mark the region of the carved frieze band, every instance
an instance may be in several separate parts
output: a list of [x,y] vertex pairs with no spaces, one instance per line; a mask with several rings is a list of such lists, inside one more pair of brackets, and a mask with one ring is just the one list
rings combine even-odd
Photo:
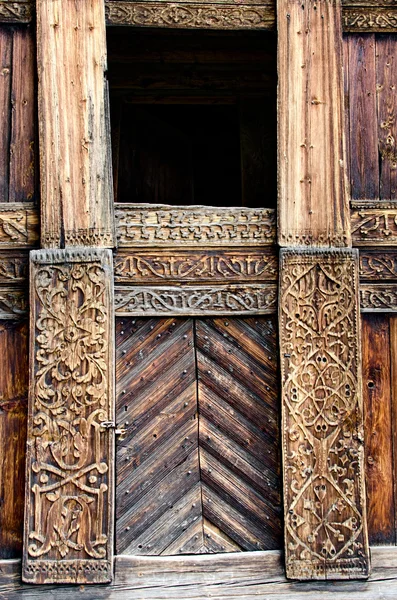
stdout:
[[397,284],[364,284],[360,286],[360,303],[362,312],[397,312]]
[[25,23],[29,22],[32,18],[33,14],[33,7],[34,5],[33,0],[0,0],[0,22],[19,23]]
[[286,562],[287,576],[295,579],[360,578],[368,576],[369,562],[365,509],[362,399],[361,392],[359,315],[358,294],[358,250],[341,249],[330,251],[281,250],[280,259],[279,324],[282,388],[282,418]]
[[149,250],[121,250],[115,255],[114,262],[115,282],[120,283],[139,285],[146,284],[157,284],[173,282],[219,283],[234,282],[247,282],[276,281],[278,273],[278,258],[274,249],[266,250],[245,249],[227,250],[162,250],[153,251]]
[[392,245],[397,243],[397,203],[393,203],[389,204],[385,202],[360,202],[356,201],[351,203],[351,224],[353,245],[358,246],[369,246]]
[[275,211],[271,209],[251,209],[247,208],[221,209],[206,207],[171,207],[167,206],[116,204],[116,222],[118,247],[145,246],[192,246],[214,246],[231,245],[236,246],[274,244],[276,236],[275,225]]
[[117,286],[115,292],[115,311],[117,316],[157,316],[164,315],[209,316],[219,314],[225,315],[234,314],[267,314],[275,312],[277,301],[277,284],[263,284],[262,285],[228,286],[209,287],[205,286],[167,287],[127,287]]
[[368,6],[343,9],[343,30],[346,32],[355,33],[378,32],[388,33],[389,32],[396,32],[397,28],[397,4],[395,3],[382,6],[382,2],[375,6]]
[[0,249],[11,248],[29,248],[37,245],[39,238],[39,221],[38,212],[34,205],[29,203],[0,203]]
[[23,571],[23,581],[36,583],[103,583],[111,580],[112,564],[113,430],[114,411],[113,394],[113,371],[112,256],[109,250],[32,251],[31,256],[30,289],[31,319],[29,406]]

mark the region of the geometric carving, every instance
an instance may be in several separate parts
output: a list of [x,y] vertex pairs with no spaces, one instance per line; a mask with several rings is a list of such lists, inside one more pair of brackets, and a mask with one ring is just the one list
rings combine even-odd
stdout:
[[0,248],[20,248],[31,247],[36,246],[39,238],[39,226],[38,213],[33,204],[27,203],[0,203]]
[[29,0],[0,0],[0,22],[23,23],[27,23],[32,19],[33,11],[33,3]]
[[205,251],[193,250],[180,250],[174,249],[165,251],[141,250],[120,250],[115,256],[114,260],[115,282],[124,283],[139,285],[149,283],[158,284],[171,282],[220,283],[231,282],[243,282],[277,281],[278,267],[278,256],[273,250],[267,251],[251,249]]
[[126,25],[142,27],[202,28],[207,29],[273,29],[275,22],[275,14],[273,2],[257,6],[251,5],[236,6],[232,1],[227,4],[210,4],[203,2],[193,4],[189,2],[143,2],[112,0],[108,0],[105,6],[107,25]]
[[397,203],[373,202],[367,202],[353,201],[351,204],[351,222],[353,246],[394,245],[397,241]]
[[327,579],[364,578],[368,576],[369,560],[366,526],[364,485],[363,418],[362,412],[358,288],[358,251],[349,249],[316,251],[298,250],[281,250],[280,263],[279,319],[282,387],[282,413],[286,568],[288,577],[299,579]]
[[113,366],[112,361],[114,318],[112,311],[112,258],[110,250],[80,249],[35,251],[31,252],[31,333],[29,407],[23,572],[23,581],[38,583],[103,583],[111,580],[112,562],[113,430]]
[[184,315],[188,316],[242,314],[242,315],[275,313],[277,300],[277,284],[248,285],[248,284],[243,286],[223,286],[219,285],[214,287],[198,286],[170,287],[166,286],[150,287],[131,287],[115,286],[115,311],[117,316],[140,316]]
[[117,203],[115,212],[118,244],[119,247],[151,246],[190,245],[198,246],[249,245],[275,244],[275,211],[271,209],[252,209],[246,208],[224,209],[201,207],[161,207],[154,205],[134,205]]

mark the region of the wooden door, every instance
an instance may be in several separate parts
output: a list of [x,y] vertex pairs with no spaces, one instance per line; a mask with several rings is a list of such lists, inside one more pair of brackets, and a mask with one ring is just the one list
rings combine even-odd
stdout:
[[116,327],[117,401],[117,422],[126,429],[126,436],[117,444],[116,550],[118,554],[168,555],[273,549],[281,547],[281,523],[277,356],[275,317],[166,318],[118,318]]

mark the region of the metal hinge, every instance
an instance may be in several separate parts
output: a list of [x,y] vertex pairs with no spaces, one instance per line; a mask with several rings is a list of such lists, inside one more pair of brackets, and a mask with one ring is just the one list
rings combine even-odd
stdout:
[[100,424],[102,428],[109,429],[113,429],[115,430],[115,434],[116,436],[120,436],[120,440],[127,432],[128,431],[124,428],[118,428],[118,426],[112,421],[104,421]]

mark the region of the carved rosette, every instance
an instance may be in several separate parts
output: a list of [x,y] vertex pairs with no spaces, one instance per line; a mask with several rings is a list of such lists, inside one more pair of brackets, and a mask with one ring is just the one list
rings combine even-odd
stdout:
[[358,286],[358,251],[348,249],[316,251],[298,250],[293,251],[281,250],[279,312],[282,382],[282,426],[283,438],[286,570],[288,577],[298,579],[359,578],[368,577],[369,561],[366,527],[363,458],[363,421],[361,391]]
[[112,514],[113,476],[111,471],[113,460],[113,435],[109,426],[113,425],[113,365],[112,356],[113,322],[111,289],[112,273],[112,256],[109,250],[72,250],[36,251],[31,253],[31,338],[31,354],[25,517],[25,548],[23,568],[23,581],[38,583],[97,583],[110,581],[112,565]]

